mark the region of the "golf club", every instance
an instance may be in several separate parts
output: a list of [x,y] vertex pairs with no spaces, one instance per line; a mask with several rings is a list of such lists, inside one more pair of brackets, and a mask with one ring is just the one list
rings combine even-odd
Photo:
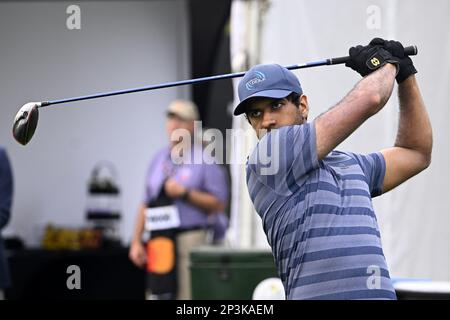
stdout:
[[[159,84],[149,86],[109,92],[75,97],[64,99],[50,101],[36,102],[29,102],[22,106],[14,118],[13,131],[13,136],[18,143],[25,145],[31,140],[36,129],[39,116],[38,108],[44,107],[57,104],[98,98],[144,91],[200,83],[210,81],[233,78],[244,76],[246,72],[233,73],[199,78]],[[307,68],[328,65],[333,65],[346,63],[351,58],[348,56],[342,56],[344,57],[330,58],[302,64],[291,65],[284,67],[290,70]],[[417,55],[417,46],[409,46],[404,49],[406,55]]]

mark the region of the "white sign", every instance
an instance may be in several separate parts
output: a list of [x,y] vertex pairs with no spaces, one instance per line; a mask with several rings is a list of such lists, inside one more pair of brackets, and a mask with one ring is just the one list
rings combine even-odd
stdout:
[[145,215],[145,228],[147,231],[162,230],[167,229],[176,228],[180,226],[180,218],[178,210],[175,205],[170,205],[172,206],[167,206],[151,208],[147,208]]

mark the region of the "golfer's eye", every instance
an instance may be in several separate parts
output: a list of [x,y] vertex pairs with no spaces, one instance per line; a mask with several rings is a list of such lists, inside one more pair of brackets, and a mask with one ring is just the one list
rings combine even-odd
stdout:
[[271,106],[272,110],[276,110],[282,108],[284,104],[282,103],[284,102],[278,101],[276,102],[274,102]]
[[248,113],[248,117],[251,119],[255,119],[259,118],[262,114],[263,113],[259,110],[252,110]]

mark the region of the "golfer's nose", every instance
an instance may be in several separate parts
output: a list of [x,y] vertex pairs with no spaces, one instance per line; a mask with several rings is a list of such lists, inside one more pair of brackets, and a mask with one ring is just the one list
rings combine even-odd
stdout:
[[270,111],[272,110],[265,110],[264,114],[263,112],[262,128],[265,129],[271,129],[275,126],[276,122],[275,115]]

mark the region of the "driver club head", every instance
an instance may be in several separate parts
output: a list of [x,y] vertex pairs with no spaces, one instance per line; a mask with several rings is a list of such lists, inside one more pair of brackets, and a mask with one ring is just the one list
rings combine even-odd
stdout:
[[37,126],[39,113],[38,110],[42,103],[40,102],[29,102],[22,106],[16,115],[14,120],[13,129],[13,135],[16,141],[22,145],[26,145],[32,138]]

